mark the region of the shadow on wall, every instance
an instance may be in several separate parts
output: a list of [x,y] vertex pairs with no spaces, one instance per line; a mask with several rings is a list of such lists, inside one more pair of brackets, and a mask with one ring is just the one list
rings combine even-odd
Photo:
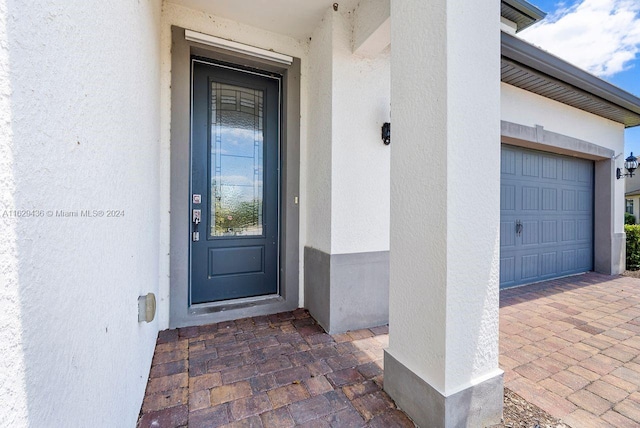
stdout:
[[3,277],[8,278],[0,293],[4,325],[0,333],[2,354],[10,363],[10,373],[2,375],[0,426],[88,426],[100,421],[106,426],[134,426],[140,409],[157,334],[157,323],[139,324],[137,320],[137,295],[158,291],[159,196],[158,192],[159,126],[159,74],[160,2],[134,2],[119,0],[109,3],[52,1],[35,8],[26,2],[9,0],[0,9],[0,73],[9,73],[0,77],[0,113],[8,118],[0,128],[3,134],[0,195],[10,218],[3,218],[0,252]]

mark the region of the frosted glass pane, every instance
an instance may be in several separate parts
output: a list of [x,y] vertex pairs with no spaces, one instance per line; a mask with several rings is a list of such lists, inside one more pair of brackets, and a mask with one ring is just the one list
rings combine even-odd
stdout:
[[263,91],[212,82],[211,115],[211,152],[210,157],[211,179],[210,235],[214,237],[263,235],[263,126]]

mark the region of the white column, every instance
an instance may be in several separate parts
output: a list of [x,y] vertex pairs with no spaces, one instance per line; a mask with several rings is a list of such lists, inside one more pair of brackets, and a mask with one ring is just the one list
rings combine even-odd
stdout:
[[498,347],[500,148],[499,1],[473,2],[465,0],[391,0],[392,25],[391,92],[392,116],[391,197],[390,345],[385,356],[385,389],[420,426],[484,426],[499,422],[502,408],[502,373],[498,366]]
[[[390,89],[390,57],[383,38],[378,37],[368,47],[376,45],[382,52],[366,58],[351,51],[354,26],[353,10],[340,7],[338,11],[329,7],[322,22],[312,36],[310,46],[310,111],[313,118],[309,126],[308,178],[307,185],[308,192],[307,239],[305,251],[305,306],[327,331],[335,333],[380,325],[388,323],[389,223],[389,162],[390,150],[381,140],[381,126],[389,121]],[[377,34],[373,27],[384,22],[384,1],[364,4],[364,15],[369,16],[376,12],[381,15],[371,19],[374,25],[366,28]]]

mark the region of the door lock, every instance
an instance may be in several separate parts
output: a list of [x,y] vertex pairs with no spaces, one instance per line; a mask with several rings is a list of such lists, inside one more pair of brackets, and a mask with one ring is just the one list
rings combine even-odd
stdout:
[[519,236],[521,235],[523,229],[523,225],[521,221],[520,220],[516,220],[516,235]]
[[192,222],[193,226],[192,237],[192,241],[195,242],[199,241],[199,236],[198,225],[200,224],[201,220],[201,210],[199,209],[196,209],[192,210]]

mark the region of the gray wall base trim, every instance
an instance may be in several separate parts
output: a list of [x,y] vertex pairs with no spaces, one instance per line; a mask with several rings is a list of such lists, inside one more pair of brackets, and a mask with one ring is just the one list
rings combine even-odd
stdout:
[[389,311],[389,251],[330,255],[317,249],[305,247],[305,306],[324,329],[332,334],[387,324]]
[[316,320],[326,331],[330,331],[330,256],[322,251],[308,247],[304,247],[304,292],[305,306]]
[[626,267],[626,233],[622,233],[615,233],[613,237],[613,242],[612,246],[613,250],[613,254],[619,254],[619,257],[613,260],[610,275],[617,275],[621,274],[625,271]]
[[384,358],[384,389],[395,401],[398,406],[409,415],[419,427],[485,427],[500,423],[503,409],[503,373],[455,394],[446,397],[385,351]]

